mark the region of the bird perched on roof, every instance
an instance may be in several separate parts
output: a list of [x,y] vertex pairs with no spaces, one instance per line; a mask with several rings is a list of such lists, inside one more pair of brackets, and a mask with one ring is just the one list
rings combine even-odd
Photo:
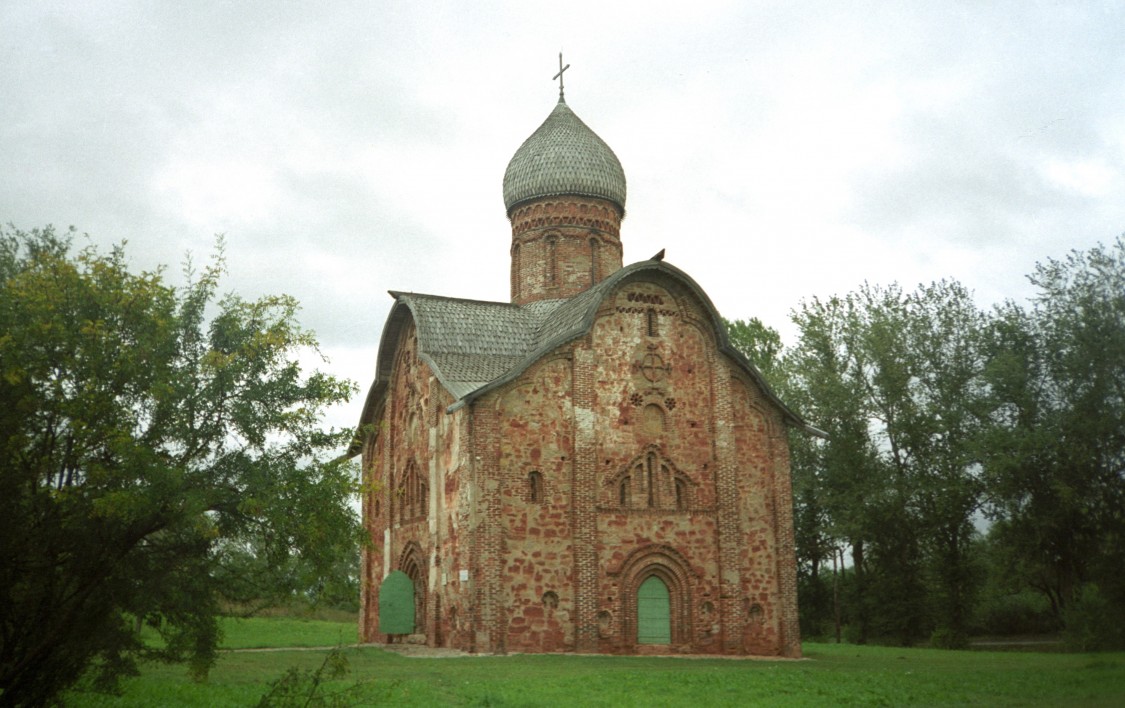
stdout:
[[663,261],[665,254],[665,249],[662,248],[660,251],[650,258],[650,260],[655,261]]

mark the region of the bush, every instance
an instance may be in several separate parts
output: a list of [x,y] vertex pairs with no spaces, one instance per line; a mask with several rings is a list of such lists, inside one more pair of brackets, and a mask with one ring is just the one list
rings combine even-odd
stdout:
[[931,634],[930,643],[932,647],[940,649],[966,649],[969,645],[969,639],[966,633],[947,628],[938,628]]
[[1120,621],[1121,613],[1101,592],[1097,584],[1087,584],[1080,589],[1072,603],[1063,613],[1064,625],[1064,640],[1069,649],[1077,651],[1099,651],[1125,648],[1125,628]]
[[999,595],[985,598],[978,610],[972,631],[986,635],[1005,636],[1054,633],[1060,629],[1047,600],[1042,594],[1031,591],[1025,591],[1020,593]]

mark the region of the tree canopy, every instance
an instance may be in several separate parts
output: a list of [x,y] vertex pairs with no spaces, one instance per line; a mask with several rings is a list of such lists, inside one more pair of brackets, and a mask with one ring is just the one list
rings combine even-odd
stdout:
[[[200,270],[185,269],[186,285],[169,285],[162,271],[131,273],[123,246],[104,254],[92,247],[74,250],[74,232],[60,235],[49,229],[0,233],[0,518],[0,704],[43,704],[85,676],[106,687],[142,657],[190,661],[194,672],[203,675],[214,659],[218,636],[215,616],[222,602],[293,591],[329,574],[358,539],[358,521],[351,505],[355,471],[335,457],[347,446],[349,432],[325,430],[320,420],[325,407],[349,398],[355,385],[318,371],[306,371],[300,363],[318,352],[315,336],[297,323],[298,304],[287,295],[248,300],[218,293],[223,269],[221,241],[216,259]],[[159,629],[166,643],[159,648],[141,644],[134,626],[139,620]],[[249,548],[262,561],[254,574],[237,565]]]
[[[804,300],[792,314],[799,335],[793,347],[783,347],[777,333],[757,321],[727,323],[732,342],[764,371],[782,398],[829,435],[824,441],[796,433],[791,441],[803,632],[821,635],[827,622],[840,618],[857,642],[875,638],[910,644],[931,635],[937,644],[962,646],[969,632],[989,624],[985,615],[1026,590],[1042,594],[1054,626],[1112,627],[1119,623],[1097,621],[1098,613],[1125,613],[1125,372],[1125,239],[1039,264],[1029,278],[1038,291],[1028,308],[1008,301],[987,312],[976,307],[969,292],[957,282],[943,281],[905,292],[898,286],[863,285],[846,295]],[[833,604],[820,569],[825,562],[841,560],[845,550],[850,556]],[[1125,630],[1102,644],[1125,645]]]

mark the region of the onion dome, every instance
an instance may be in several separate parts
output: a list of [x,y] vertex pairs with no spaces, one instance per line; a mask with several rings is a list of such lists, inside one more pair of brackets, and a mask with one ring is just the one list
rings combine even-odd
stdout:
[[509,215],[515,205],[537,198],[567,195],[601,198],[615,203],[624,214],[626,194],[626,181],[620,162],[608,145],[577,117],[560,96],[558,104],[544,122],[520,147],[509,162],[503,181],[504,202]]

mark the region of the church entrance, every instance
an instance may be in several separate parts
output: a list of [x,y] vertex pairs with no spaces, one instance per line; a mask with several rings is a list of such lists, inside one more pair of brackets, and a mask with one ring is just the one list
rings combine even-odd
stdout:
[[660,578],[654,575],[645,580],[638,589],[637,596],[637,644],[667,644],[671,643],[670,596],[668,588]]
[[414,583],[411,578],[401,571],[396,570],[389,574],[381,584],[379,592],[379,632],[389,635],[412,634],[415,629],[415,598]]

